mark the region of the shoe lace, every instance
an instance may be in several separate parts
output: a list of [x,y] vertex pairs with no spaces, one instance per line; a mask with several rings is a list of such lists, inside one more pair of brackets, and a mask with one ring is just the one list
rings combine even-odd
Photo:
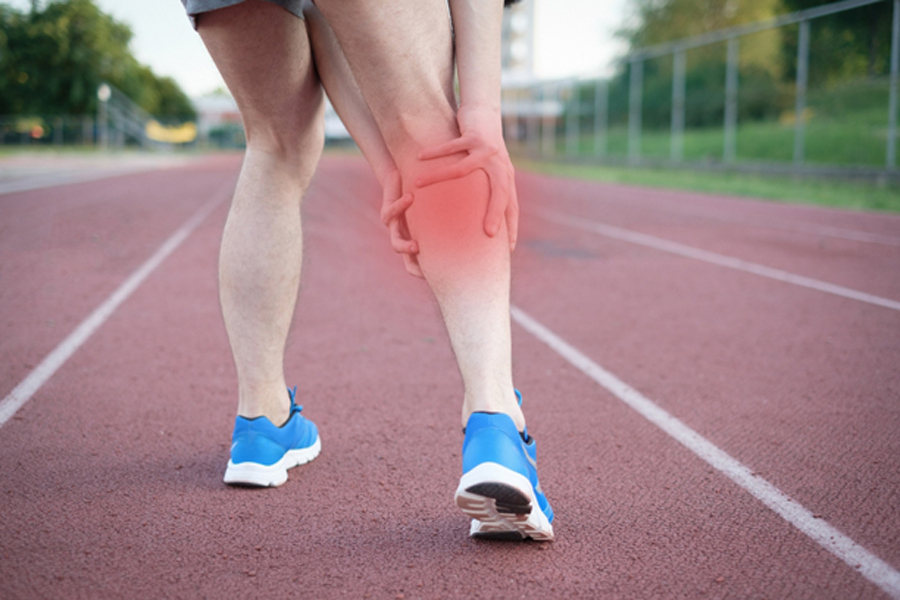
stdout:
[[288,388],[289,395],[291,404],[290,411],[291,416],[295,413],[300,413],[303,409],[303,405],[297,405],[295,402],[297,387],[296,385],[292,388]]

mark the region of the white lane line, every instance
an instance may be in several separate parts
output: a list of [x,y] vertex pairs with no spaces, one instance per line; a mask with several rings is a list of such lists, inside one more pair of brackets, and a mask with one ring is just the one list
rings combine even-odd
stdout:
[[817,236],[830,237],[859,242],[879,244],[900,247],[900,237],[885,235],[805,222],[787,220],[780,222],[745,216],[736,216],[730,213],[711,212],[701,209],[695,209],[672,206],[654,207],[654,209],[676,214],[757,227],[774,229]]
[[878,244],[900,247],[900,237],[844,228],[787,219],[781,222],[774,221],[770,219],[743,215],[736,215],[732,212],[699,207],[687,207],[676,204],[674,199],[670,200],[644,197],[634,198],[625,198],[617,195],[600,198],[589,197],[590,201],[608,202],[635,207],[635,199],[645,209],[724,222],[763,228],[768,228],[816,236],[830,237],[859,242]]
[[88,182],[137,173],[148,169],[132,169],[130,170],[102,171],[90,173],[79,172],[50,174],[42,176],[31,176],[10,181],[0,181],[0,195],[9,194],[72,184]]
[[157,249],[155,253],[126,279],[113,293],[84,320],[53,350],[0,402],[0,428],[4,425],[56,372],[93,334],[140,285],[211,213],[229,195],[235,184],[230,183],[217,192]]
[[511,306],[511,315],[514,321],[624,403],[751,494],[780,516],[895,599],[900,599],[900,572],[821,519],[815,518],[811,512],[722,450],[639,392],[596,363],[517,307]]
[[685,257],[746,272],[795,285],[891,309],[900,311],[900,302],[811,278],[803,276],[725,255],[712,252],[654,236],[637,232],[596,221],[577,218],[559,212],[546,210],[532,210],[534,214],[553,222],[616,239],[652,248]]
[[106,161],[106,166],[97,169],[92,165],[84,164],[77,167],[63,165],[57,170],[40,172],[41,170],[19,177],[7,178],[5,174],[11,171],[10,165],[0,163],[0,195],[10,194],[27,191],[89,182],[154,171],[162,171],[180,167],[190,162],[182,158],[164,157],[156,157],[149,159],[145,158],[140,161],[125,162],[117,166]]

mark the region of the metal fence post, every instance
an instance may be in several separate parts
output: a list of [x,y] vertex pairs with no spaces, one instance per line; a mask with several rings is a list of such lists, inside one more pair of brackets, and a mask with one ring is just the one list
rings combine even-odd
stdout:
[[739,70],[739,38],[735,37],[728,40],[727,51],[726,96],[724,123],[724,162],[729,163],[734,162],[736,155],[736,133],[738,118],[738,92]]
[[540,89],[531,86],[528,90],[530,110],[527,123],[527,141],[530,151],[536,155],[540,153],[540,137],[541,115],[540,110],[541,106]]
[[85,145],[93,145],[94,141],[94,123],[92,118],[85,115],[82,119],[82,143]]
[[804,135],[805,131],[804,114],[806,106],[806,97],[808,78],[809,43],[810,31],[810,20],[800,20],[797,67],[795,115],[795,130],[793,159],[795,164],[800,165],[804,160]]
[[54,144],[60,146],[64,145],[64,132],[65,122],[63,117],[58,117],[54,120],[53,127],[53,134]]
[[598,157],[604,157],[607,152],[608,107],[608,86],[606,80],[598,78],[595,89],[594,124],[594,154]]
[[571,91],[571,101],[569,105],[569,110],[566,116],[566,155],[578,155],[581,109],[581,97],[580,90],[576,82]]
[[889,112],[889,120],[886,165],[888,169],[894,169],[896,165],[896,138],[898,91],[898,75],[900,75],[900,0],[894,0],[893,5],[892,40],[891,46]]
[[555,108],[558,95],[558,87],[554,86],[549,88],[549,92],[545,85],[544,92],[544,106],[547,110],[542,119],[542,143],[541,154],[552,156],[555,154],[556,146],[557,115],[550,110]]
[[111,95],[111,87],[105,83],[100,85],[97,92],[97,96],[99,101],[98,108],[97,124],[98,128],[98,134],[97,136],[100,148],[107,151],[109,140],[109,115],[108,106]]
[[643,57],[633,57],[631,61],[630,83],[629,96],[628,157],[630,162],[639,162],[641,155],[641,123],[643,67]]
[[98,106],[97,127],[97,139],[98,145],[101,149],[106,150],[108,145],[109,137],[107,105],[107,102],[101,101]]
[[684,50],[676,50],[673,55],[673,75],[670,155],[672,161],[679,162],[683,160],[685,117],[686,71],[686,54]]
[[509,144],[514,138],[513,134],[514,112],[514,108],[509,99],[511,94],[508,90],[501,89],[501,120],[502,134],[505,141]]

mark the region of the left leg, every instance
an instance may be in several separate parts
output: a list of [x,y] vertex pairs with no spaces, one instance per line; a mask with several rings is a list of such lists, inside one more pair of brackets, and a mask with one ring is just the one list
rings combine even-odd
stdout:
[[304,21],[271,2],[251,0],[200,14],[198,30],[239,107],[247,138],[246,154],[223,235],[219,263],[220,296],[222,312],[238,375],[238,405],[230,460],[224,477],[227,483],[262,486],[279,485],[287,479],[287,469],[317,456],[320,447],[317,428],[303,417],[286,388],[283,369],[284,348],[297,297],[302,257],[300,203],[320,155],[323,142],[322,93],[312,64]]

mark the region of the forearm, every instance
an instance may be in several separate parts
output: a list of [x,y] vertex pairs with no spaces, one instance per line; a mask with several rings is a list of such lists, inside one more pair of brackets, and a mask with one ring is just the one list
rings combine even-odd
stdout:
[[380,183],[385,186],[386,180],[396,173],[397,168],[375,120],[357,84],[349,65],[331,28],[318,9],[310,2],[303,9],[313,47],[318,73],[330,100],[336,111],[368,161]]
[[460,109],[476,109],[496,112],[499,125],[501,88],[501,44],[503,5],[502,0],[450,0],[450,8],[454,26],[455,48],[460,91]]

